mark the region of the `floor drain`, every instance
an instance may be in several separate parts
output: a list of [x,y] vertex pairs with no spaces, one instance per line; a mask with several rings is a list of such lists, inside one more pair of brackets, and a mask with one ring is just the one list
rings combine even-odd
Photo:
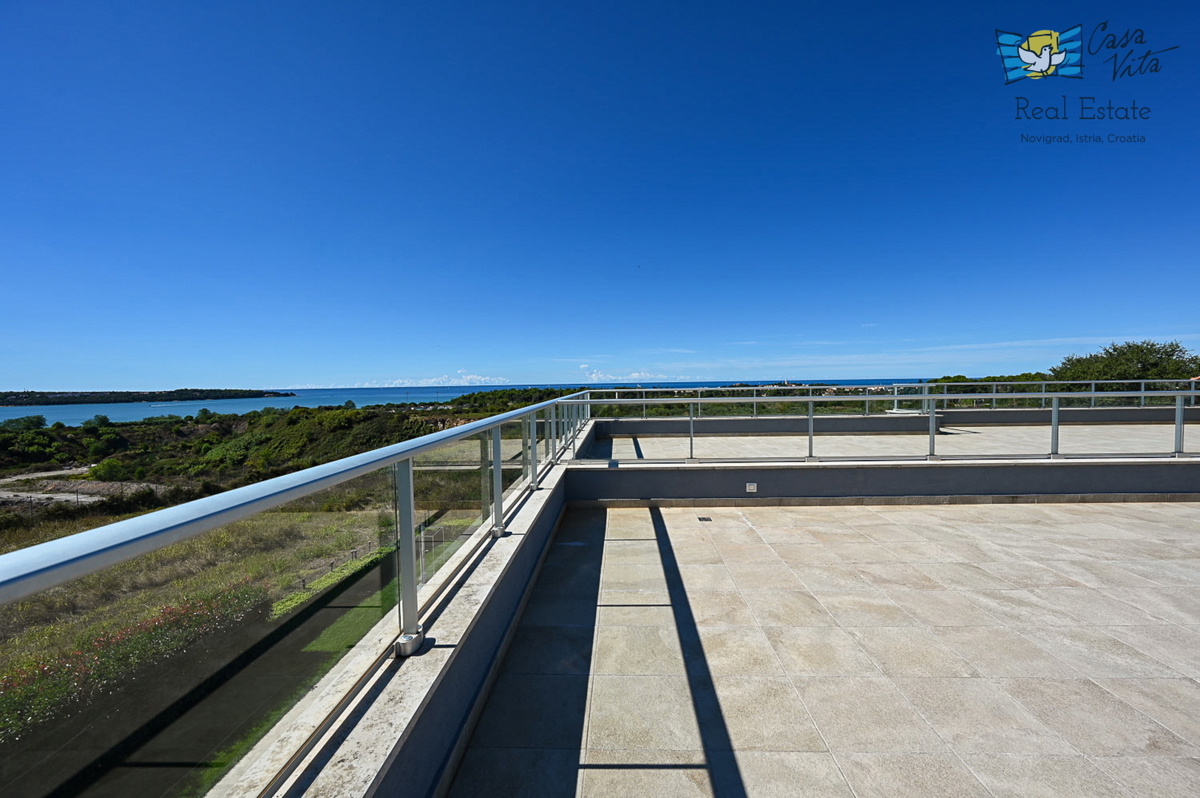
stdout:
[[705,517],[701,516],[703,517],[698,517],[698,520],[702,522],[711,522],[713,518],[709,517]]

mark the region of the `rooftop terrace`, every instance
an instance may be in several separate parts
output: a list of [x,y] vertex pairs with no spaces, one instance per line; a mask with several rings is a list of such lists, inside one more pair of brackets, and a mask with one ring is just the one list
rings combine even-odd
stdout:
[[1200,790],[1200,450],[1195,385],[989,386],[857,388],[857,398],[792,385],[771,395],[681,396],[676,392],[587,392],[0,556],[1,775],[13,795],[329,796],[398,795],[947,795],[1196,795]]
[[1200,784],[1200,504],[1190,503],[1096,504],[584,509],[569,511],[561,523],[456,778],[450,796],[512,795],[1113,796],[1194,796]]

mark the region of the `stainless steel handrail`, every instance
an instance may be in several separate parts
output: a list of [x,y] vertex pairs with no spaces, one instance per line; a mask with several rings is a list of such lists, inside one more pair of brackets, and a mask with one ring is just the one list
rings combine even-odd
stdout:
[[0,604],[11,602],[247,517],[344,482],[548,408],[556,407],[563,399],[587,394],[580,392],[421,437],[154,512],[0,555]]
[[[751,401],[759,403],[844,403],[851,401],[858,404],[868,400],[877,403],[893,401],[896,397],[891,394],[881,394],[873,396],[853,395],[842,395],[727,397],[660,397],[609,399],[591,398],[590,394],[599,391],[588,391],[589,398],[562,398],[561,403],[567,405],[631,405],[654,404],[746,404]],[[1191,390],[1167,390],[1163,391],[1105,391],[1033,392],[1004,394],[999,397],[1006,400],[1058,398],[1067,399],[1138,397],[1191,397],[1197,394]],[[997,395],[990,393],[921,394],[900,395],[900,401],[935,400],[939,402],[975,399],[997,399]]]

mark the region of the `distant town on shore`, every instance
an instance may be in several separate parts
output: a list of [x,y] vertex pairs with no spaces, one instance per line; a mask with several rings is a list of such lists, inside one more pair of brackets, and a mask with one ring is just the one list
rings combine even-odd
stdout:
[[20,406],[163,402],[229,399],[285,397],[297,395],[289,392],[241,389],[177,389],[165,391],[95,391],[61,392],[28,391],[0,393],[0,406],[14,407]]

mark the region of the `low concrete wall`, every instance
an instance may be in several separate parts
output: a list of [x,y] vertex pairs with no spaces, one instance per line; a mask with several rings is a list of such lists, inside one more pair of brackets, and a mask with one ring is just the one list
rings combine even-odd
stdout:
[[[567,501],[652,500],[688,500],[722,502],[802,498],[992,496],[1164,494],[1200,494],[1200,460],[1164,460],[1160,462],[1081,463],[1062,460],[1034,462],[979,463],[937,462],[860,464],[750,465],[623,466],[618,468],[572,467],[567,474]],[[747,482],[758,484],[756,493],[746,492]]]
[[[1006,409],[975,408],[971,409],[938,409],[945,426],[1034,425],[1050,425],[1052,411],[1048,408]],[[1175,407],[1117,408],[1102,408],[1060,408],[1060,424],[1106,424],[1175,423]],[[1194,407],[1189,406],[1184,409],[1185,422],[1200,422],[1200,406]]]
[[[510,630],[514,626],[555,527],[565,507],[565,479],[557,480],[533,521],[513,533],[524,537],[499,575],[488,586],[473,585],[470,576],[460,590],[476,595],[481,588],[490,591],[458,640],[453,654],[444,666],[437,682],[424,697],[419,713],[404,732],[391,757],[367,793],[373,796],[411,795],[430,796],[447,787],[444,776],[455,764],[459,743],[468,739],[478,703],[485,700],[494,666],[502,660]],[[435,620],[429,632],[436,646],[440,621]],[[443,613],[455,611],[452,603]]]
[[[886,434],[890,433],[927,434],[929,427],[928,415],[899,413],[867,415],[814,415],[814,431],[819,434]],[[694,418],[694,430],[697,435],[710,436],[758,435],[787,435],[808,434],[808,416],[714,417]],[[595,438],[670,436],[687,436],[689,432],[688,418],[626,419],[595,419]],[[937,421],[942,424],[942,415],[939,410]]]

